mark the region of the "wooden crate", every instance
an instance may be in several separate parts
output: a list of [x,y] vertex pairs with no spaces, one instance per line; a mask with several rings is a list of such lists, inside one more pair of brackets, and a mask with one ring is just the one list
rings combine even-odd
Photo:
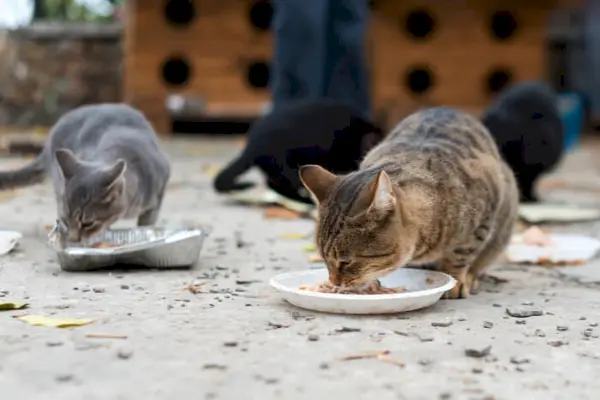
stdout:
[[[400,2],[382,2],[372,16],[370,42],[372,46],[373,96],[376,107],[391,101],[411,105],[450,105],[465,108],[479,109],[485,107],[495,95],[487,90],[487,78],[494,70],[511,72],[512,82],[545,77],[545,35],[547,28],[547,15],[554,2],[531,1],[526,3],[509,0],[502,1],[472,0],[447,0],[443,2],[422,0],[409,0]],[[490,33],[489,19],[494,11],[511,11],[517,21],[517,29],[513,37],[504,41],[497,41]],[[435,21],[435,28],[430,36],[418,39],[411,37],[403,27],[407,17],[412,11],[427,10]],[[434,78],[430,89],[420,94],[413,93],[405,84],[405,75],[413,68],[422,68],[430,70]]]
[[[375,109],[393,103],[397,109],[408,110],[420,107],[443,104],[469,109],[483,109],[495,95],[487,90],[487,77],[494,69],[511,71],[512,82],[545,77],[545,37],[548,11],[560,1],[531,0],[526,2],[511,0],[404,0],[380,2],[372,13],[367,49],[371,73],[371,91]],[[125,25],[125,68],[124,91],[126,100],[139,106],[164,133],[170,132],[169,116],[164,104],[169,93],[204,98],[208,112],[218,109],[220,114],[227,110],[257,110],[271,97],[267,88],[253,88],[247,81],[247,66],[254,61],[270,63],[272,51],[272,39],[269,32],[256,30],[249,22],[249,10],[256,0],[186,0],[196,5],[197,17],[189,24],[183,27],[170,24],[164,14],[165,0],[128,0],[127,5],[127,21]],[[402,29],[405,18],[413,11],[427,9],[435,16],[436,28],[431,37],[416,41]],[[518,27],[514,39],[503,41],[496,40],[490,35],[489,20],[493,11],[510,10],[517,19]],[[430,69],[435,79],[430,89],[419,95],[412,93],[405,84],[405,76],[410,69],[419,67]],[[167,59],[183,59],[191,71],[185,84],[169,84],[163,79],[162,67]]]
[[[166,97],[171,94],[186,96],[201,96],[208,105],[207,112],[215,108],[212,104],[218,104],[218,110],[229,107],[233,110],[246,109],[268,101],[270,95],[266,87],[253,87],[247,80],[248,67],[255,62],[268,64],[271,57],[271,38],[268,32],[259,31],[252,26],[248,17],[252,3],[244,0],[187,0],[195,6],[196,16],[187,26],[174,26],[165,16],[165,0],[131,0],[127,3],[127,21],[125,25],[125,67],[124,91],[126,101],[138,105],[166,134],[170,130],[166,122],[170,118],[164,105]],[[182,79],[164,80],[164,64],[174,66],[186,64],[189,72],[187,80],[175,75],[169,76]]]

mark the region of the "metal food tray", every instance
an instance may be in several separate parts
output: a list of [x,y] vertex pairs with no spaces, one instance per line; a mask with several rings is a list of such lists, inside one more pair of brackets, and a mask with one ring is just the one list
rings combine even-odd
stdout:
[[[99,235],[89,239],[81,244],[69,244],[64,248],[55,248],[61,268],[66,271],[86,271],[110,267],[120,264],[153,268],[171,268],[192,266],[198,261],[204,240],[208,233],[206,229],[195,228],[191,229],[176,229],[144,227],[140,228],[107,230]],[[107,242],[120,245],[118,247],[96,248],[89,247],[98,242]]]

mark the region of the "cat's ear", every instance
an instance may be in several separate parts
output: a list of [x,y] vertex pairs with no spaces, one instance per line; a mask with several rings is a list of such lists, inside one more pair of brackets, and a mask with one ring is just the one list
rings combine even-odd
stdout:
[[121,179],[124,174],[126,170],[126,163],[124,159],[119,159],[114,165],[107,170],[105,178],[105,184],[107,189],[111,188],[114,185]]
[[331,187],[337,182],[338,178],[336,175],[317,165],[306,165],[299,168],[299,176],[302,183],[318,202],[322,202],[326,197]]
[[372,193],[372,200],[368,210],[383,210],[381,211],[389,210],[395,207],[396,203],[396,195],[393,188],[393,184],[388,174],[382,169],[372,183],[371,187]]
[[77,158],[75,154],[70,150],[65,148],[60,148],[55,151],[54,155],[57,162],[60,170],[66,181],[72,178],[80,168],[80,163]]

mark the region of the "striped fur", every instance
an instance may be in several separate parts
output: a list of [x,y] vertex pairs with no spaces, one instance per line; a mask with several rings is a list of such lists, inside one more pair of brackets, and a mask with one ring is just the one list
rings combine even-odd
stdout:
[[460,283],[446,296],[450,298],[465,297],[477,291],[478,277],[497,257],[508,243],[517,214],[518,192],[513,174],[501,158],[494,141],[484,126],[474,117],[447,107],[439,107],[418,112],[401,121],[389,135],[366,155],[358,171],[344,176],[335,176],[319,166],[305,166],[300,172],[303,183],[319,202],[319,220],[317,224],[317,245],[328,266],[331,283],[346,286],[354,286],[376,279],[407,263],[414,265],[435,263],[437,269],[455,277]]

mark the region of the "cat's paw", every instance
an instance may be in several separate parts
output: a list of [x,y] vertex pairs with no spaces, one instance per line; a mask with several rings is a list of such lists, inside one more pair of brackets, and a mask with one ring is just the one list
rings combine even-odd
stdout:
[[470,294],[469,290],[469,286],[466,278],[461,280],[457,279],[457,283],[454,288],[446,292],[443,296],[444,299],[463,299],[468,298]]
[[470,294],[473,295],[477,294],[479,291],[480,286],[480,282],[478,277],[473,275],[474,274],[467,274],[466,281],[469,291]]
[[479,281],[478,277],[474,276],[473,274],[467,273],[463,279],[457,277],[457,283],[454,288],[444,294],[443,299],[463,299],[467,298],[471,295],[477,294],[479,290]]

